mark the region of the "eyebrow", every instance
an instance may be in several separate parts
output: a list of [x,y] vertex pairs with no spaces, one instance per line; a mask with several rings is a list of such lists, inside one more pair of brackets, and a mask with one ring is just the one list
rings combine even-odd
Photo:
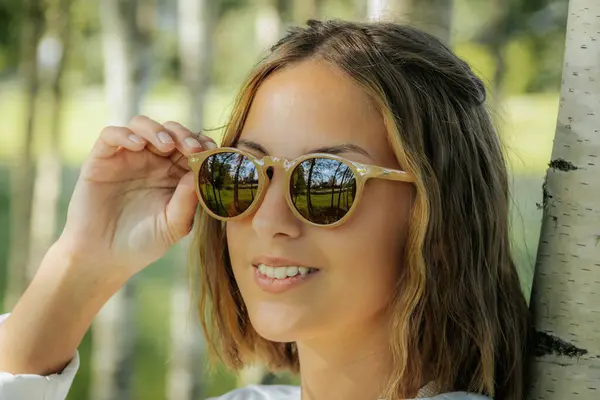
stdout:
[[[370,158],[372,158],[368,151],[363,148],[359,146],[354,144],[347,143],[345,144],[336,145],[332,146],[326,146],[313,149],[305,154],[320,153],[324,153],[336,155],[344,153],[352,152],[364,155]],[[261,145],[255,142],[247,140],[241,139],[236,142],[236,146],[243,146],[248,148],[259,152],[266,156],[269,155],[268,151]]]

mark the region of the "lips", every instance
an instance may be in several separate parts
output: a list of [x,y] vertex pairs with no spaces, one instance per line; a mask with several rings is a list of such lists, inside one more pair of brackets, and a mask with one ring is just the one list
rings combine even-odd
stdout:
[[255,281],[260,288],[267,292],[275,294],[281,293],[310,280],[320,269],[308,266],[298,261],[286,258],[269,256],[260,256],[254,258],[252,261]]
[[271,267],[275,268],[282,267],[298,267],[312,268],[317,269],[316,267],[312,266],[297,260],[282,257],[265,255],[261,255],[253,258],[250,263],[256,267],[262,264]]

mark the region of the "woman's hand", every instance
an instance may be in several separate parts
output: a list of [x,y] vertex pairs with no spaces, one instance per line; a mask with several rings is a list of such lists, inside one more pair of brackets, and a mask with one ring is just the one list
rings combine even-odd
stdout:
[[197,206],[194,178],[187,165],[187,155],[217,146],[207,136],[196,136],[180,124],[173,122],[162,124],[143,116],[137,116],[125,127],[108,127],[103,130],[83,166],[70,203],[65,228],[59,240],[62,247],[75,254],[79,260],[87,260],[88,268],[102,268],[102,275],[114,274],[128,278],[162,256],[175,243],[190,232]]
[[162,125],[146,117],[134,117],[128,127],[109,127],[104,129],[83,166],[70,203],[66,224],[62,235],[45,256],[33,280],[13,310],[12,314],[0,327],[0,371],[13,373],[48,374],[61,371],[73,355],[96,314],[109,299],[132,275],[159,258],[176,242],[190,232],[197,204],[193,177],[187,166],[187,155],[217,146],[206,136],[195,137],[190,131],[177,123],[171,122]]

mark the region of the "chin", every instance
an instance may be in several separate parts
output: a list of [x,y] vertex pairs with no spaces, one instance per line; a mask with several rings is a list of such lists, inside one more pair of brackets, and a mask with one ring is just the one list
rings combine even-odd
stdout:
[[250,321],[254,329],[260,336],[269,341],[285,343],[298,341],[307,336],[314,326],[315,321],[310,315],[305,312],[300,312],[292,307],[281,304],[264,303],[257,307],[248,307]]

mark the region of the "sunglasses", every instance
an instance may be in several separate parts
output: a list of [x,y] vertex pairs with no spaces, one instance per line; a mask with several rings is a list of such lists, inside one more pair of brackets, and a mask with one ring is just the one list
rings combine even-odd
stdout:
[[406,172],[354,162],[335,155],[325,154],[308,154],[294,160],[270,156],[259,158],[238,149],[224,147],[192,154],[188,158],[189,165],[195,176],[197,194],[201,205],[210,216],[221,221],[229,221],[241,219],[253,213],[260,204],[273,174],[275,168],[281,168],[285,174],[286,189],[284,194],[290,208],[296,217],[310,225],[330,227],[338,226],[349,218],[355,210],[367,180],[373,178],[414,183],[414,177]]

